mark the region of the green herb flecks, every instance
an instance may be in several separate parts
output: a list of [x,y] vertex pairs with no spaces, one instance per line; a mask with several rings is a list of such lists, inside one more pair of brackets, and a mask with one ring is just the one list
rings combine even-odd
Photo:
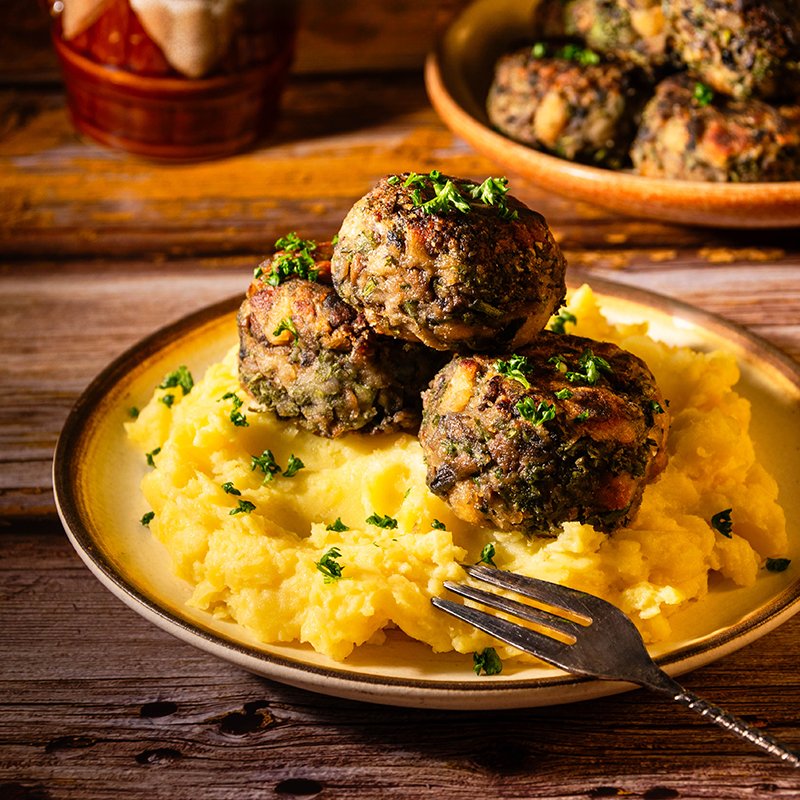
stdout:
[[555,405],[546,403],[542,401],[536,404],[533,398],[529,397],[523,397],[515,406],[521,417],[535,425],[541,425],[555,417],[556,413]]
[[226,494],[237,496],[241,496],[241,491],[237,489],[231,481],[228,481],[220,485],[221,487]]
[[375,512],[366,519],[366,523],[385,529],[393,529],[397,528],[398,524],[397,520],[387,515],[380,516]]
[[277,473],[281,472],[281,467],[275,461],[273,454],[270,449],[265,449],[260,456],[251,455],[251,471],[258,469],[264,474],[263,484],[270,482]]
[[508,360],[497,360],[495,363],[496,370],[502,375],[518,382],[526,389],[530,389],[531,386],[524,373],[530,369],[526,356],[512,355]]
[[146,454],[146,462],[148,466],[153,467],[157,466],[153,458],[161,452],[161,447],[156,447],[151,451]]
[[315,564],[316,568],[323,573],[325,584],[330,583],[340,579],[345,567],[339,564],[337,559],[342,557],[340,550],[336,547],[331,547]]
[[167,408],[171,408],[175,400],[175,396],[171,393],[166,393],[159,398],[159,401],[164,404]]
[[601,59],[599,54],[590,49],[574,43],[568,43],[555,53],[557,56],[574,62],[584,66],[596,65],[600,63]]
[[714,101],[714,92],[710,87],[703,83],[698,81],[695,84],[693,91],[693,98],[700,107],[705,107]]
[[442,530],[446,530],[446,525],[442,522],[435,518],[434,518],[430,525],[434,529]]
[[487,647],[481,651],[473,653],[473,669],[476,675],[484,674],[488,676],[500,674],[503,668],[501,660],[496,651],[493,647]]
[[243,402],[235,392],[227,392],[221,397],[219,402],[226,400],[232,400],[233,408],[229,415],[230,421],[237,427],[248,427],[249,423],[245,415],[240,410],[243,404]]
[[483,563],[493,567],[497,567],[494,561],[494,557],[496,554],[496,548],[494,542],[488,542],[482,549],[479,560],[479,563]]
[[766,569],[771,572],[782,572],[786,570],[791,563],[791,560],[787,558],[767,558],[765,564]]
[[584,383],[588,385],[595,385],[600,378],[601,373],[612,374],[613,371],[609,363],[604,358],[594,355],[592,351],[587,349],[581,356],[578,363],[581,371],[577,370],[573,371],[566,371],[565,376],[571,383]]
[[167,374],[157,388],[164,389],[180,387],[184,396],[190,393],[194,385],[192,374],[185,365],[180,365],[177,369]]
[[573,394],[571,390],[565,387],[555,392],[554,391],[554,395],[558,400],[563,400],[571,398]]
[[232,509],[229,513],[229,515],[249,514],[256,509],[255,504],[249,501],[240,499],[236,508]]
[[427,175],[413,172],[408,174],[404,181],[397,175],[389,176],[388,181],[390,185],[398,185],[402,182],[403,187],[412,189],[411,196],[414,206],[429,214],[444,214],[452,212],[467,214],[474,208],[479,206],[495,208],[501,219],[512,220],[519,218],[517,210],[509,208],[507,203],[508,181],[506,177],[488,177],[480,185],[467,181],[455,181],[442,175],[439,170],[431,170]]
[[155,512],[150,511],[147,512],[141,517],[140,522],[141,525],[146,527],[149,526],[152,521],[155,517]]
[[649,403],[651,411],[655,414],[661,414],[665,413],[663,408],[659,402],[655,400],[650,400],[650,403]]
[[339,532],[349,531],[351,529],[344,523],[343,523],[340,517],[336,517],[338,518],[333,523],[326,525],[326,530],[330,531]]
[[299,335],[291,317],[289,317],[281,320],[279,324],[273,332],[273,336],[278,337],[285,331],[291,333],[296,341],[299,339]]
[[713,515],[711,519],[711,526],[718,532],[727,538],[732,538],[732,519],[731,517],[732,509],[728,508]]
[[[316,281],[319,273],[314,260],[312,253],[318,247],[314,240],[306,240],[299,237],[296,232],[290,232],[285,236],[278,239],[275,243],[276,253],[271,262],[271,271],[264,279],[270,286],[277,286],[292,275],[311,281]],[[263,278],[264,272],[263,267],[259,267],[256,271],[255,278]]]
[[566,309],[565,308],[561,308],[550,324],[549,329],[553,332],[560,334],[565,334],[566,332],[565,327],[566,323],[575,324],[577,323],[577,317]]
[[128,410],[128,414],[132,419],[136,419],[139,417],[140,411],[137,406],[131,406]]
[[293,454],[290,454],[286,470],[282,472],[283,477],[291,478],[295,476],[297,472],[304,468],[305,466],[302,460]]

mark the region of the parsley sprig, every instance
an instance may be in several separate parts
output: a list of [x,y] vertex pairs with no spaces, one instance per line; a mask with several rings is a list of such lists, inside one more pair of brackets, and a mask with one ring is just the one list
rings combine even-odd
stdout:
[[369,524],[386,529],[393,529],[397,528],[398,524],[397,520],[387,515],[379,515],[375,512],[365,520]]
[[284,477],[291,478],[295,476],[301,469],[306,468],[304,462],[298,457],[290,453],[286,470],[282,470],[281,466],[277,463],[271,450],[265,449],[261,455],[251,455],[251,472],[260,469],[264,476],[262,485],[272,481],[275,476],[279,473]]
[[550,331],[560,334],[565,334],[565,327],[566,323],[577,324],[577,317],[565,308],[561,308],[556,317],[554,317],[549,327]]
[[275,243],[276,254],[272,257],[270,273],[264,279],[264,264],[257,267],[254,274],[255,279],[262,279],[272,286],[277,286],[289,277],[294,275],[312,281],[316,281],[319,274],[312,253],[317,247],[316,241],[303,239],[295,232],[290,232],[285,236],[278,239]]
[[273,337],[279,337],[285,330],[293,335],[295,342],[300,338],[297,330],[291,317],[288,317],[281,320],[279,324],[273,332]]
[[242,399],[234,392],[226,392],[218,401],[221,402],[225,400],[232,400],[233,407],[228,417],[235,427],[250,427],[245,414],[244,415],[240,410],[243,404]]
[[487,647],[481,651],[473,653],[473,669],[477,676],[482,672],[488,676],[500,674],[503,668],[502,662],[496,651],[493,647]]
[[711,526],[718,532],[727,538],[732,538],[732,529],[733,525],[731,516],[732,508],[728,508],[713,515],[711,519]]
[[526,396],[516,403],[516,408],[522,418],[536,425],[541,425],[555,417],[556,413],[555,405],[541,401],[537,404],[533,398]]
[[345,567],[337,562],[343,556],[337,547],[331,547],[315,564],[316,568],[324,574],[324,583],[330,583],[340,579]]
[[397,185],[403,182],[404,187],[412,189],[411,195],[413,204],[427,214],[444,214],[455,211],[466,214],[477,206],[488,206],[496,208],[501,219],[512,220],[519,218],[517,210],[509,208],[507,203],[508,181],[506,177],[488,177],[480,184],[465,181],[456,183],[453,179],[443,176],[439,170],[431,170],[428,175],[412,172],[402,181],[402,177],[398,175],[391,176],[388,180],[391,185]]
[[698,81],[695,84],[692,97],[700,107],[707,107],[714,99],[714,92],[710,87],[703,83]]
[[607,360],[599,356],[595,356],[591,350],[586,349],[580,357],[578,363],[580,370],[566,371],[564,376],[572,383],[584,383],[590,385],[595,385],[598,381],[602,373],[612,374],[613,370]]
[[184,396],[190,393],[194,385],[194,381],[191,373],[185,365],[180,365],[177,369],[167,374],[157,388],[164,389],[180,387]]
[[526,389],[530,389],[531,385],[524,373],[531,368],[526,357],[514,354],[510,356],[508,360],[497,360],[495,363],[496,370],[502,375],[517,381]]
[[483,563],[493,567],[497,567],[494,561],[494,557],[496,554],[496,548],[494,542],[488,542],[482,549],[479,560],[479,563]]

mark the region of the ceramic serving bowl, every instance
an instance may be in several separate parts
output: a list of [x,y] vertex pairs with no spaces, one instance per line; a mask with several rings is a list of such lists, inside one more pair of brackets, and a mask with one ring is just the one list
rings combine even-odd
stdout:
[[582,165],[538,151],[509,139],[492,128],[484,108],[496,58],[521,42],[536,40],[539,36],[534,20],[534,13],[541,0],[478,0],[465,9],[451,25],[427,59],[425,77],[428,94],[432,104],[446,125],[480,152],[506,169],[558,194],[603,206],[622,213],[696,225],[737,228],[762,228],[800,226],[800,181],[731,184],[647,178],[630,173]]

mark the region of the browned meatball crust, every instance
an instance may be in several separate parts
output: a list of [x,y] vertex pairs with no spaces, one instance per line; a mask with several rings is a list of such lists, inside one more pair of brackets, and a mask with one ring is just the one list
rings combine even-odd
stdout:
[[782,181],[800,179],[800,106],[774,107],[758,100],[734,100],[718,95],[710,99],[703,85],[682,74],[660,82],[654,96],[645,108],[631,154],[635,169],[644,176],[692,180],[727,182]]
[[560,0],[554,0],[552,10],[544,13],[549,21],[546,30],[552,30],[554,15],[561,14],[563,33],[569,36],[577,36],[598,52],[645,67],[658,67],[668,62],[667,39],[667,29],[661,0],[569,0],[565,3]]
[[791,96],[800,91],[800,5],[794,0],[733,0],[702,2],[695,0],[674,0],[664,4],[674,49],[693,75],[719,92],[739,98],[758,97],[770,98]]
[[274,258],[261,265],[261,276],[253,281],[237,316],[240,337],[239,380],[258,405],[321,436],[336,437],[349,432],[376,433],[398,431],[417,432],[421,413],[420,393],[441,363],[439,355],[421,346],[382,337],[370,329],[363,316],[341,300],[329,284],[325,247],[321,247],[316,261],[317,281],[290,275],[274,286],[267,282]]
[[479,186],[466,180],[444,176],[434,171],[429,175],[406,174],[384,178],[349,211],[341,227],[332,260],[333,283],[343,300],[364,314],[370,325],[380,333],[422,343],[437,350],[494,349],[518,345],[534,337],[564,300],[565,261],[543,217],[506,194],[504,179],[489,179]]
[[518,530],[533,534],[555,534],[566,521],[580,521],[607,533],[627,523],[637,512],[645,485],[663,469],[666,460],[665,443],[669,423],[666,405],[647,366],[640,359],[612,344],[569,335],[546,333],[508,359],[477,355],[456,357],[437,374],[423,398],[423,421],[419,436],[427,464],[427,480],[430,490],[447,501],[457,515],[468,522],[501,530]]
[[539,43],[532,48],[528,47],[503,56],[498,60],[487,99],[487,113],[492,124],[503,133],[518,141],[572,160],[619,168],[628,162],[627,154],[634,136],[643,101],[643,78],[637,69],[620,63],[582,63],[562,57],[540,57],[543,52],[568,52],[569,46],[559,48]]

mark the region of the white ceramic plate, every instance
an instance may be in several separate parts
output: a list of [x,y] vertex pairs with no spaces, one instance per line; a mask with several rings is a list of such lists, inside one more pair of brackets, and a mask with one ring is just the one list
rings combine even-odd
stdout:
[[[195,314],[148,337],[108,366],[85,391],[67,420],[57,446],[54,463],[54,485],[58,510],[70,539],[85,563],[110,591],[151,622],[187,642],[253,672],[284,683],[340,697],[412,707],[479,709],[537,706],[580,700],[620,692],[631,686],[575,677],[550,667],[511,666],[499,676],[474,676],[469,658],[458,654],[438,655],[397,633],[383,646],[363,646],[343,663],[336,663],[302,645],[263,645],[236,624],[223,622],[185,605],[190,588],[172,575],[167,553],[138,521],[146,508],[138,487],[145,468],[140,454],[128,444],[123,427],[130,406],[145,404],[155,386],[176,364],[184,363],[198,376],[236,341],[235,313],[239,296]],[[591,283],[605,312],[613,321],[650,321],[652,336],[677,344],[733,352],[743,372],[738,390],[753,403],[753,436],[762,462],[777,478],[790,532],[800,531],[800,366],[752,335],[716,317],[662,297],[592,278]],[[674,636],[651,650],[661,666],[674,675],[699,667],[759,638],[800,610],[800,535],[791,541],[791,567],[783,573],[764,572],[753,587],[738,590],[721,583],[688,611],[672,617]],[[583,277],[574,270],[570,283],[577,286]]]

